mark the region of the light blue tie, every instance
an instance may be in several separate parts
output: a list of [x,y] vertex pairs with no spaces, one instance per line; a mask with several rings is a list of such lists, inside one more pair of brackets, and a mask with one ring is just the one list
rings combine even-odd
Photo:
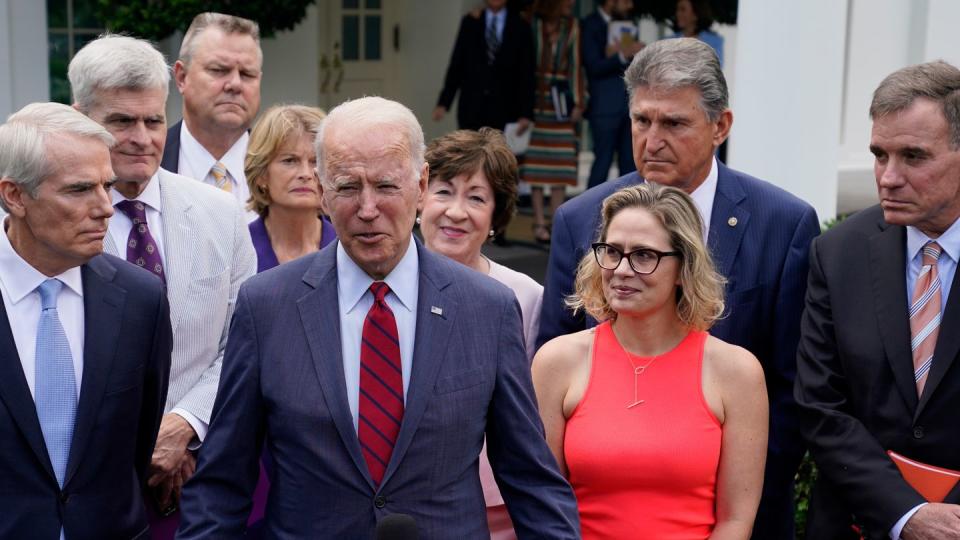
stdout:
[[35,399],[37,412],[50,460],[60,486],[63,487],[74,427],[77,405],[77,389],[73,361],[68,342],[57,312],[57,298],[64,284],[57,279],[47,279],[37,289],[41,297],[42,309],[38,326],[36,345]]

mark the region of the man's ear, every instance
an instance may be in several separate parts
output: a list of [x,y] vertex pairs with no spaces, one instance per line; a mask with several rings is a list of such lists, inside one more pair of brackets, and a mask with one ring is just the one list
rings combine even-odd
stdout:
[[418,213],[422,208],[424,199],[426,192],[429,179],[429,163],[425,161],[422,167],[420,177],[418,181],[419,195],[418,193],[417,205]]
[[25,208],[22,199],[26,193],[22,187],[12,178],[3,176],[0,180],[0,196],[11,215],[20,218],[25,217]]
[[185,79],[187,72],[187,68],[181,60],[177,60],[173,67],[174,80],[178,90],[182,95],[185,84]]
[[733,116],[732,111],[728,108],[723,111],[715,124],[716,128],[713,139],[714,147],[719,147],[729,136],[733,121]]

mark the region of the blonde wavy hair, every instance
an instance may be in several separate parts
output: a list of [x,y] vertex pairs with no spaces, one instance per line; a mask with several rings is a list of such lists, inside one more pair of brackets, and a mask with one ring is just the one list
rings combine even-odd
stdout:
[[301,105],[277,105],[268,109],[252,129],[244,164],[244,170],[250,194],[247,206],[263,218],[267,216],[271,202],[269,193],[261,182],[267,171],[268,167],[286,142],[303,134],[315,137],[319,125],[326,115],[322,109]]
[[[703,226],[699,213],[692,199],[680,189],[644,183],[621,190],[604,199],[601,213],[602,219],[599,241],[604,243],[612,219],[623,210],[631,208],[644,209],[654,216],[668,232],[672,249],[681,253],[680,283],[676,295],[676,309],[678,317],[688,328],[706,331],[722,316],[724,308],[724,278],[718,274],[702,237]],[[574,293],[564,300],[575,313],[582,310],[599,321],[616,319],[617,314],[610,306],[604,295],[600,268],[591,249],[579,262],[575,282]]]

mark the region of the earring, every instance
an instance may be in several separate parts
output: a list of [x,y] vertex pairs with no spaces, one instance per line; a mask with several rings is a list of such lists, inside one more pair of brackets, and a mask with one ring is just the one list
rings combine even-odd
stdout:
[[493,237],[495,236],[495,232],[492,228],[487,235],[492,238]]
[[418,215],[415,220],[417,226],[421,225],[421,217]]

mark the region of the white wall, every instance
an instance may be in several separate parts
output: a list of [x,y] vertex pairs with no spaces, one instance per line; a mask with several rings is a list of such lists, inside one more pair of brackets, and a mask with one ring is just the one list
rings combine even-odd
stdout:
[[32,102],[49,100],[49,79],[46,10],[46,3],[33,0],[0,0],[0,121],[4,121],[9,114]]

